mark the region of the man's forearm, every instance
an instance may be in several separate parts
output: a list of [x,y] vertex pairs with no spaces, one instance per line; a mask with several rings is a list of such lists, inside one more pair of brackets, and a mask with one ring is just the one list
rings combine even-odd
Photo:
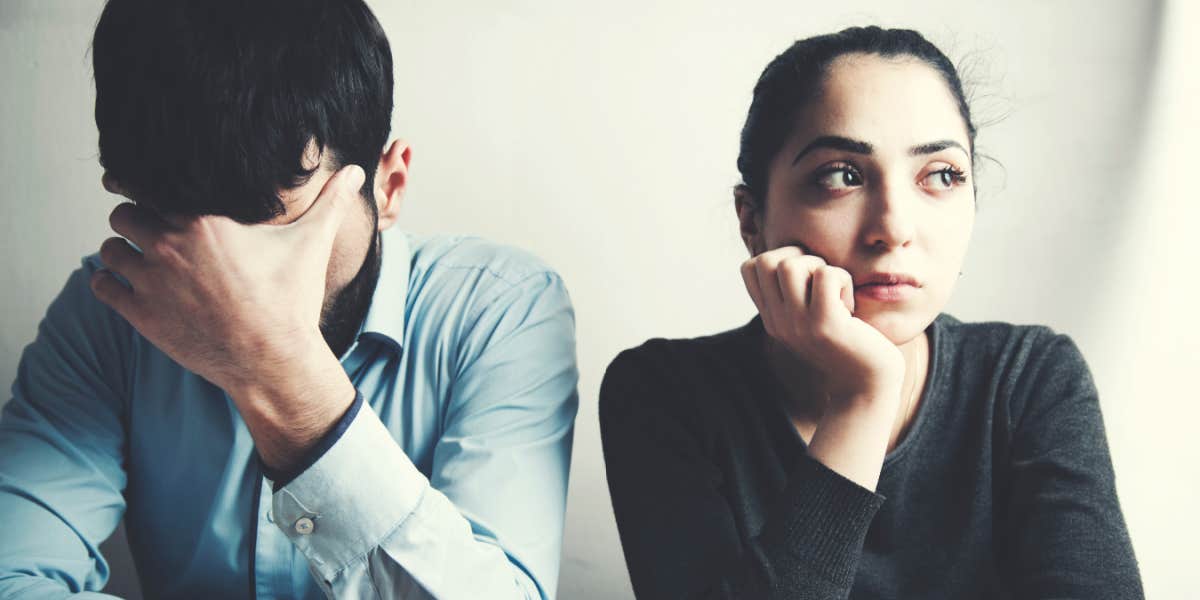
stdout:
[[[432,486],[427,477],[414,465],[370,406],[363,404],[337,443],[285,486],[277,486],[271,500],[275,524],[307,559],[313,572],[332,597],[357,597],[361,589],[378,585],[377,592],[381,598],[528,598],[542,595],[533,580],[509,559],[508,550],[525,557],[522,547],[504,547],[493,533],[477,531],[450,498]],[[524,490],[519,476],[510,478],[515,489]],[[496,489],[493,497],[502,498],[505,491]]]
[[340,363],[324,343],[315,341],[305,344],[294,354],[275,362],[274,366],[249,375],[242,383],[229,386],[225,391],[230,395],[246,423],[260,457],[267,467],[278,472],[291,472],[310,449],[332,429],[355,399],[356,391]]

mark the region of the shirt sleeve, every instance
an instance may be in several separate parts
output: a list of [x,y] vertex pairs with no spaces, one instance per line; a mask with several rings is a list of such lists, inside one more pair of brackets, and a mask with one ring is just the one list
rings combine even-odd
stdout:
[[110,570],[98,547],[117,528],[125,507],[122,492],[127,481],[123,465],[127,359],[132,341],[132,329],[92,295],[88,279],[97,266],[85,260],[84,267],[73,273],[39,325],[37,337],[23,352],[11,397],[0,417],[0,513],[3,517],[3,531],[0,535],[0,598],[42,599],[76,597],[111,597],[96,593],[106,584]]
[[658,372],[637,354],[645,349],[623,352],[609,367],[600,390],[600,423],[609,487],[625,558],[636,596],[649,598],[728,599],[754,598],[835,599],[848,596],[868,527],[885,498],[845,478],[803,453],[797,456],[785,488],[772,501],[760,535],[744,545],[732,509],[721,490],[721,468],[706,455],[701,435],[663,407],[666,395],[678,394],[667,382],[686,374]]
[[511,286],[475,314],[462,340],[442,435],[435,447],[431,477],[423,475],[406,456],[370,406],[363,404],[344,433],[313,465],[272,495],[275,522],[308,559],[311,570],[329,597],[477,599],[553,598],[556,591],[574,419],[578,405],[573,311],[561,280],[553,274],[539,274]]
[[1001,566],[1008,573],[1016,598],[1089,598],[1140,599],[1144,597],[1139,571],[1116,493],[1115,480],[1096,388],[1082,354],[1069,336],[1052,333],[1050,339],[1038,346],[1013,394],[1017,401],[1012,412],[1009,473],[1005,501],[996,531],[1002,536]]

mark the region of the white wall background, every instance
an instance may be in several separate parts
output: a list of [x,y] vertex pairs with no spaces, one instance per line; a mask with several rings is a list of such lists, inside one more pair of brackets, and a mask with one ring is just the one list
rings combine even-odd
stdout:
[[[979,149],[1004,163],[983,167],[978,221],[963,280],[947,311],[963,319],[1045,323],[1073,336],[1086,354],[1100,388],[1121,496],[1150,598],[1194,598],[1200,527],[1193,511],[1200,493],[1200,453],[1193,433],[1200,418],[1195,372],[1200,365],[1196,225],[1200,220],[1195,183],[1200,83],[1194,63],[1200,49],[1183,25],[1200,22],[1198,5],[1188,2],[1008,2],[842,2],[825,5],[778,1],[611,2],[584,6],[525,1],[437,3],[375,0],[372,4],[390,36],[398,72],[394,132],[415,146],[412,178],[401,226],[416,231],[474,233],[530,249],[559,269],[570,287],[578,315],[581,391],[560,591],[562,599],[631,597],[606,489],[595,400],[605,366],[617,352],[653,336],[694,336],[738,326],[753,314],[736,270],[742,255],[731,204],[738,134],[754,81],[766,62],[796,38],[866,23],[919,28],[955,59],[968,59],[981,122]],[[105,218],[115,201],[99,188],[88,41],[103,2],[96,0],[0,0],[0,257],[0,381],[11,382],[20,352],[69,272],[108,235]],[[121,545],[111,544],[119,571],[109,590],[138,597]]]

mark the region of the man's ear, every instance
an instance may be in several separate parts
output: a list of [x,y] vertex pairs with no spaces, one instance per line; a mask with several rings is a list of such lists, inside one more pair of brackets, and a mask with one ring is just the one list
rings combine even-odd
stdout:
[[751,256],[755,256],[765,251],[765,245],[763,241],[762,226],[762,208],[757,198],[744,186],[739,186],[734,190],[735,208],[739,222],[740,233],[744,243]]
[[406,187],[411,156],[411,148],[405,141],[397,139],[393,141],[381,156],[375,175],[374,186],[375,201],[378,211],[378,229],[382,231],[393,225],[398,218],[401,201]]

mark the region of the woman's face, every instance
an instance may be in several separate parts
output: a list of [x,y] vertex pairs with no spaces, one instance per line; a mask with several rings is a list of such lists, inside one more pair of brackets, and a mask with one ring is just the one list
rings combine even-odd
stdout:
[[[856,54],[839,57],[830,65],[822,94],[800,111],[795,131],[769,165],[765,212],[744,201],[737,202],[743,237],[753,254],[793,244],[850,273],[855,283],[855,316],[871,324],[898,345],[917,337],[942,310],[957,280],[972,230],[975,210],[968,132],[951,91],[938,71],[915,59],[889,59],[873,55]],[[904,274],[916,279],[916,286],[906,288],[899,299],[881,300],[858,286],[875,273]]]

